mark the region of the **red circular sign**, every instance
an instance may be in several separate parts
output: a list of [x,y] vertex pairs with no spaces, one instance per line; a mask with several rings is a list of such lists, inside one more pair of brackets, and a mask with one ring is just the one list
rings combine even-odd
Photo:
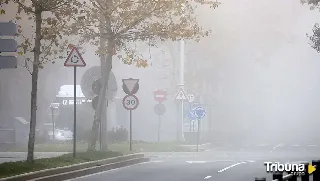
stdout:
[[126,95],[123,99],[122,103],[123,103],[124,108],[128,110],[133,110],[137,108],[139,104],[139,102],[138,98],[134,95]]
[[166,101],[167,92],[163,90],[156,90],[158,91],[154,91],[154,99],[158,102],[160,103],[164,101],[165,99]]

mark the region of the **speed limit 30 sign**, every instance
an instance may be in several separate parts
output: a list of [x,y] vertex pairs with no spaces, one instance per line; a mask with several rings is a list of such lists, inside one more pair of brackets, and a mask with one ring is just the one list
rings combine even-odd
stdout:
[[128,110],[133,110],[137,108],[139,104],[139,102],[138,98],[134,95],[126,95],[123,99],[122,103],[123,103],[124,108]]

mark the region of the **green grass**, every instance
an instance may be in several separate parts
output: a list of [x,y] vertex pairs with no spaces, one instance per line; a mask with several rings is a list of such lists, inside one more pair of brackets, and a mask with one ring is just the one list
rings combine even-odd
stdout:
[[[178,142],[133,142],[133,152],[170,152],[174,151],[175,152],[185,152],[190,151],[189,148],[178,146],[182,144]],[[35,145],[35,151],[38,152],[72,152],[73,148],[72,143],[58,143],[54,144],[39,144]],[[125,143],[117,143],[109,144],[109,150],[117,152],[128,153],[129,153],[129,143],[127,142]],[[87,150],[87,144],[85,143],[77,143],[77,151],[82,152],[86,152]],[[26,148],[18,147],[13,147],[15,148],[11,148],[7,151],[16,152],[21,152],[26,151]],[[99,149],[99,145],[98,143],[98,148],[96,149]]]
[[77,155],[76,159],[74,159],[72,154],[66,154],[58,157],[50,158],[36,159],[34,163],[28,163],[25,161],[11,162],[1,163],[0,166],[0,178],[8,177],[25,173],[37,171],[46,169],[59,167],[71,165],[85,162],[99,160],[114,157],[123,155],[122,153],[109,151],[107,152],[102,152],[97,151],[93,152],[87,152],[77,153]]

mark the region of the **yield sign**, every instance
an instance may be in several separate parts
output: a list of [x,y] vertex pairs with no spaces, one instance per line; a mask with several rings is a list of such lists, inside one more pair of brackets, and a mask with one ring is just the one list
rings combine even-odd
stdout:
[[134,89],[136,85],[139,81],[139,79],[134,79],[130,78],[128,79],[124,79],[122,80],[124,85],[125,85],[128,90],[130,94],[133,94],[137,92],[135,91],[134,90]]
[[187,95],[184,90],[183,87],[180,87],[175,97],[175,100],[187,100],[188,99]]
[[73,48],[69,54],[64,64],[64,66],[74,66],[85,67],[86,65],[86,64],[81,55],[76,47],[73,47]]

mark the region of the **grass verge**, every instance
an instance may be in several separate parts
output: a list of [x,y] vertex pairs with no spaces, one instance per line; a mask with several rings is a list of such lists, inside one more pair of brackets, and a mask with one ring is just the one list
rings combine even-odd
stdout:
[[[134,142],[132,145],[133,149],[132,152],[184,152],[193,151],[189,149],[191,148],[181,146],[180,147],[181,143],[175,142]],[[39,144],[35,145],[35,151],[38,152],[72,152],[73,148],[72,143],[57,143],[53,144]],[[109,144],[109,150],[117,152],[128,153],[130,153],[129,149],[130,147],[129,142],[124,142],[126,143],[117,143]],[[85,152],[87,149],[87,144],[85,143],[77,143],[77,151],[81,152]],[[27,151],[26,148],[20,147],[14,147],[9,149],[6,151],[15,152],[23,152]]]
[[100,160],[104,159],[118,156],[122,156],[123,154],[119,152],[107,151],[109,152],[102,152],[96,151],[94,152],[85,152],[77,153],[77,155],[76,159],[74,159],[72,153],[63,155],[62,156],[50,158],[36,159],[34,163],[28,163],[25,161],[10,162],[2,163],[0,165],[0,178],[3,178],[21,174],[37,171],[47,169],[65,166],[91,161]]

